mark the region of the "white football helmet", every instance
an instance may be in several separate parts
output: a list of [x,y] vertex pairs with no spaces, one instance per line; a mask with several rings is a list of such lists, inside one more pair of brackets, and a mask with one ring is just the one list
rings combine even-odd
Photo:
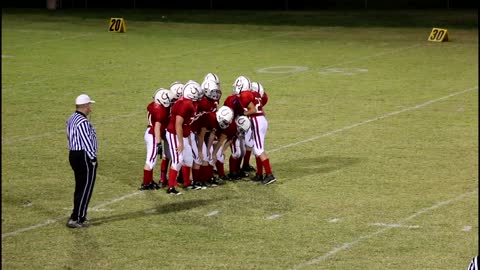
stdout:
[[204,77],[204,81],[210,80],[214,81],[217,85],[217,86],[220,90],[220,80],[218,76],[216,74],[212,73],[209,73]]
[[162,88],[160,88],[156,93],[154,98],[156,103],[159,104],[163,105],[165,107],[169,107],[171,104],[171,99],[170,90]]
[[233,93],[237,95],[241,92],[245,90],[250,90],[251,86],[251,82],[250,81],[247,77],[243,76],[239,76],[235,81],[233,85]]
[[216,117],[217,121],[222,129],[224,129],[228,127],[230,125],[233,120],[234,114],[233,110],[227,106],[221,106],[216,113]]
[[238,116],[235,121],[236,121],[237,129],[238,132],[243,134],[244,133],[250,128],[251,124],[251,123],[247,116]]
[[220,100],[221,96],[221,92],[216,82],[212,80],[204,80],[202,84],[202,88],[206,96],[209,98],[217,101]]
[[193,101],[199,101],[202,96],[202,92],[201,87],[197,82],[193,81],[190,81],[186,83],[183,88],[183,97],[189,99]]
[[172,101],[173,102],[177,100],[181,97],[183,96],[183,86],[185,85],[178,81],[175,82],[170,85],[170,90]]
[[255,92],[258,92],[263,98],[264,93],[264,89],[262,85],[260,83],[256,82],[252,82],[251,85],[251,90]]
[[155,102],[155,98],[156,94],[163,88],[160,88],[156,90],[155,91],[152,96],[152,98]]

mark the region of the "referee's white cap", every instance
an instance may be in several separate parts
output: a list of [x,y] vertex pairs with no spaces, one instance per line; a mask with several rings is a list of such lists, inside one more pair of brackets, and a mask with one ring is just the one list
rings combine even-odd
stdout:
[[81,105],[91,103],[95,103],[95,101],[91,99],[88,95],[84,94],[79,95],[76,99],[76,105]]

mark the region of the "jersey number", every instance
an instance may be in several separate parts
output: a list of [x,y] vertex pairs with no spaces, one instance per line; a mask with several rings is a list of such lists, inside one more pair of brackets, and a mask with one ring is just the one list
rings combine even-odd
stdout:
[[255,104],[255,106],[257,113],[263,113],[262,108],[262,102],[261,98],[257,97],[256,98],[257,104]]

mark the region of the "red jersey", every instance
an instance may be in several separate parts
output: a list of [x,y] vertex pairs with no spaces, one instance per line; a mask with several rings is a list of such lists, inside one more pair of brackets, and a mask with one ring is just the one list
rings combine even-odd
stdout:
[[268,100],[268,96],[266,92],[264,92],[263,96],[261,98],[262,106],[265,106],[267,104]]
[[191,130],[191,124],[194,119],[196,112],[196,107],[193,103],[192,100],[188,99],[182,97],[182,98],[178,99],[175,103],[171,109],[169,123],[167,129],[171,134],[176,134],[175,124],[177,115],[181,116],[184,120],[183,125],[183,137],[189,137]]
[[155,122],[160,122],[161,126],[161,136],[164,137],[165,133],[166,126],[168,125],[169,119],[169,108],[167,108],[162,105],[158,104],[155,102],[151,102],[147,107],[147,118],[149,130],[149,134],[154,134],[154,126]]
[[237,117],[235,116],[243,115],[244,110],[242,106],[240,105],[239,98],[237,95],[233,94],[231,95],[229,95],[224,102],[224,106],[230,107],[234,112],[234,116]]
[[204,96],[198,103],[197,113],[206,112],[216,112],[218,104],[218,101],[213,100],[208,98],[209,97]]
[[262,102],[262,98],[258,92],[248,91],[242,91],[240,94],[239,98],[239,102],[240,104],[244,109],[246,111],[250,102],[252,102],[255,107],[257,112],[251,115],[251,116],[255,116],[264,115]]
[[216,113],[214,112],[207,112],[203,114],[200,117],[194,121],[191,126],[193,132],[199,134],[202,128],[205,127],[207,131],[217,130],[220,129],[220,128],[216,119]]
[[215,135],[219,138],[221,134],[225,134],[227,136],[227,140],[230,140],[237,136],[237,126],[235,121],[231,121],[233,122],[225,129],[220,129],[219,127],[216,131]]

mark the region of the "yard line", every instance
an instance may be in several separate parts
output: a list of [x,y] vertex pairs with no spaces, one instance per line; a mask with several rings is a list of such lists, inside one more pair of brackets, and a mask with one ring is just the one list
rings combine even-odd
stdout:
[[[349,249],[353,246],[363,241],[388,231],[395,227],[386,227],[382,229],[369,234],[364,235],[359,237],[351,242],[345,243],[339,246],[334,248],[326,253],[309,261],[301,263],[297,265],[292,268],[294,270],[303,268],[307,266],[313,265],[319,263],[340,252]],[[408,221],[417,217],[423,214],[434,210],[441,207],[463,199],[468,196],[472,195],[476,193],[476,191],[471,191],[457,196],[451,199],[440,202],[430,207],[421,209],[414,214],[405,218],[400,221],[396,223],[402,225]]]
[[[342,131],[346,130],[369,123],[405,112],[420,108],[434,103],[454,96],[469,92],[473,90],[478,89],[478,86],[463,90],[452,94],[435,99],[401,110],[385,114],[378,117],[374,118],[364,121],[342,128],[316,136],[309,138],[309,139],[298,142],[270,150],[269,153],[271,153],[287,148],[332,135]],[[60,218],[56,218],[52,223],[51,220],[25,228],[13,232],[2,234],[2,240],[4,237],[17,235],[23,232],[42,227],[60,220],[61,219],[66,218],[64,217]],[[131,196],[140,194],[140,192],[136,192],[134,193],[128,194],[121,197],[100,205],[93,207],[98,209],[110,204],[120,201]],[[350,247],[353,243],[348,243],[330,252],[331,253],[328,257],[342,250]],[[391,228],[392,227],[388,227],[381,230],[374,234],[378,234]],[[417,216],[415,215],[405,219],[401,222],[405,222]],[[429,209],[417,212],[417,215],[419,215],[428,210]],[[358,238],[355,243],[364,239]],[[436,208],[444,204],[440,204]],[[375,235],[372,234],[370,237]]]
[[435,99],[410,107],[400,110],[392,112],[382,115],[360,122],[351,125],[335,130],[319,135],[315,136],[305,140],[285,145],[269,151],[271,153],[287,148],[291,147],[308,142],[312,141],[338,133],[347,130],[360,126],[376,121],[383,119],[409,111],[415,110],[437,102],[447,99],[451,97],[469,92],[478,89],[478,86],[474,87],[457,92]]
[[385,227],[403,228],[407,228],[409,229],[414,228],[418,228],[421,226],[415,225],[411,225],[395,224],[379,223],[373,223],[369,225]]
[[[2,234],[2,240],[7,237],[11,236],[15,236],[24,232],[32,230],[46,226],[68,218],[71,215],[65,215],[67,216],[63,216],[52,219],[49,219],[44,222],[24,228],[11,232]],[[136,191],[138,192],[131,193],[115,199],[96,206],[90,209],[93,210],[97,210],[114,203],[121,201],[130,197],[135,196],[142,193],[143,192]]]

